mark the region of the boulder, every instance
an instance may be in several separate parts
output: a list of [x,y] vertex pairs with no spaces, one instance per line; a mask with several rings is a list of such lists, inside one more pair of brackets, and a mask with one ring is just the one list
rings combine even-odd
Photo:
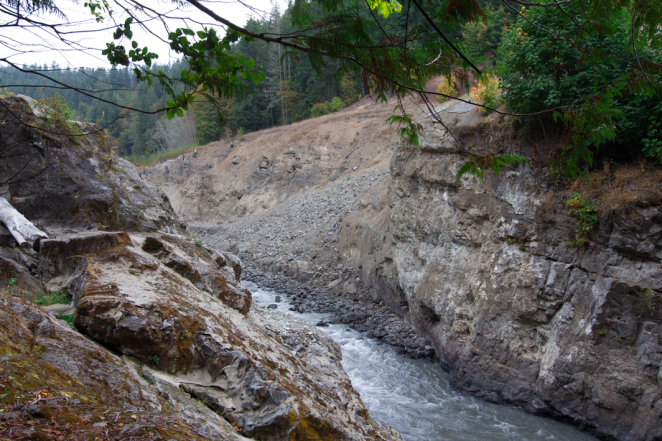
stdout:
[[44,125],[43,119],[33,107],[35,100],[18,95],[3,100],[0,110],[0,148],[3,156],[0,165],[0,182],[8,180],[9,202],[24,216],[48,233],[56,231],[63,227],[81,229],[116,229],[134,231],[156,231],[176,233],[183,231],[164,193],[144,181],[134,165],[118,156],[114,151],[111,141],[98,125],[71,121],[74,131],[88,136],[70,136],[33,129]]
[[[69,256],[68,265],[51,265],[66,272],[66,277],[57,276],[52,280],[66,282],[77,306],[74,323],[77,329],[99,343],[148,367],[159,375],[167,375],[171,384],[177,385],[237,429],[243,435],[266,440],[317,439],[360,440],[381,439],[367,420],[368,414],[340,365],[340,346],[312,326],[263,308],[227,307],[228,299],[211,288],[206,292],[197,287],[215,278],[217,287],[230,286],[236,289],[233,270],[227,279],[219,272],[212,276],[215,265],[209,253],[177,237],[133,234],[128,244],[124,233],[113,233],[119,236],[113,241],[99,234],[94,237],[105,243],[121,244],[115,246],[91,245],[93,252]],[[59,260],[67,249],[79,251],[71,245],[74,239],[51,240],[46,249]],[[169,265],[176,255],[198,271],[200,279],[190,278],[192,271],[177,271],[180,266]],[[192,251],[198,260],[188,254]]]
[[0,299],[0,335],[3,393],[0,401],[6,410],[0,414],[0,436],[4,439],[76,439],[83,432],[87,438],[110,439],[136,438],[141,439],[201,440],[212,439],[246,440],[231,425],[211,411],[191,406],[192,399],[184,393],[173,391],[166,395],[145,381],[121,359],[62,324],[36,305],[14,296],[5,296]]
[[234,255],[217,251],[210,251],[189,243],[184,239],[169,235],[151,236],[145,238],[142,246],[143,250],[158,258],[165,265],[192,282],[199,288],[217,297],[227,305],[245,314],[249,311],[252,299],[249,291],[240,286],[241,262]]

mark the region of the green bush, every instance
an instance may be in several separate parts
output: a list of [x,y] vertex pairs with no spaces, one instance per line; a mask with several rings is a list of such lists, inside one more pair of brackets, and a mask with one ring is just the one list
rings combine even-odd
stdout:
[[576,227],[577,225],[575,240],[567,242],[571,246],[581,246],[588,242],[586,238],[591,230],[594,228],[598,221],[597,207],[587,202],[581,194],[575,192],[566,203],[566,207],[568,208],[568,213],[577,217]]
[[[560,176],[575,177],[591,164],[599,146],[603,155],[620,159],[629,159],[643,151],[655,157],[661,148],[655,137],[649,135],[651,123],[662,119],[662,107],[652,84],[661,85],[660,70],[650,69],[644,75],[637,67],[638,63],[631,49],[628,10],[615,8],[607,19],[597,24],[574,14],[571,19],[557,8],[533,7],[523,11],[513,27],[505,31],[498,52],[498,70],[504,92],[502,98],[507,108],[515,113],[534,113],[551,109],[557,111],[541,115],[560,124],[565,146],[555,164],[555,170]],[[662,55],[639,45],[638,54],[644,65],[650,66],[662,62]],[[578,2],[572,2],[567,8],[582,7]]]
[[475,57],[479,57],[485,55],[493,57],[500,42],[502,37],[503,28],[512,25],[514,13],[511,13],[502,6],[496,9],[488,4],[485,8],[486,15],[464,25],[462,29],[462,36],[465,42],[465,46],[470,54]]
[[46,120],[39,125],[44,129],[48,131],[67,136],[80,135],[80,130],[70,121],[73,117],[73,111],[69,107],[63,97],[58,94],[53,94],[44,98],[38,99],[36,103],[36,107]]
[[645,155],[653,158],[662,164],[662,122],[660,122],[658,115],[662,113],[660,109],[662,106],[661,102],[653,115],[649,117],[649,127],[646,136],[642,141],[644,146],[643,151]]
[[311,108],[311,116],[316,117],[324,115],[341,110],[345,107],[345,103],[338,97],[334,97],[332,100],[321,103],[314,104]]
[[57,318],[61,320],[63,320],[72,325],[74,324],[74,320],[75,316],[74,314],[64,314],[63,312],[59,312],[57,315]]

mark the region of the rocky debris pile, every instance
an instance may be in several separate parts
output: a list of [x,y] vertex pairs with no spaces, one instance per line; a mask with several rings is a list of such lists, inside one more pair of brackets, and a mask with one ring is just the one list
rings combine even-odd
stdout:
[[[443,367],[450,372],[451,385],[490,401],[514,404],[532,413],[560,418],[590,428],[604,439],[635,440],[662,439],[662,210],[658,192],[650,198],[637,200],[624,216],[616,213],[600,220],[584,245],[577,245],[577,219],[568,214],[565,196],[539,171],[528,167],[502,171],[499,177],[487,172],[484,183],[468,175],[458,181],[454,175],[466,159],[466,152],[429,119],[422,121],[426,136],[419,150],[404,145],[393,154],[388,203],[378,206],[364,205],[345,219],[338,246],[362,266],[361,278],[374,288],[370,293],[410,320],[417,330],[432,341]],[[437,110],[467,148],[489,154],[493,145],[509,146],[508,132],[493,113],[487,121],[473,108],[447,102]]]
[[[134,166],[114,153],[111,142],[97,125],[70,121],[62,127],[55,127],[35,109],[35,102],[31,98],[18,95],[4,99],[0,111],[0,181],[3,186],[3,194],[15,208],[51,237],[67,230],[98,230],[159,231],[169,233],[181,233],[183,228],[164,193],[144,181]],[[42,131],[32,127],[43,127]]]
[[434,357],[434,351],[429,340],[420,337],[399,317],[369,296],[367,287],[361,281],[359,268],[354,262],[351,255],[344,255],[338,248],[339,231],[344,219],[361,206],[380,203],[388,174],[386,169],[377,168],[352,175],[302,194],[293,196],[274,207],[249,217],[240,218],[220,225],[204,223],[192,223],[189,228],[204,241],[220,248],[229,248],[240,256],[245,266],[245,278],[261,285],[286,293],[297,311],[330,313],[333,323],[342,323],[399,348],[400,352],[415,358]]
[[[328,314],[332,317],[329,322],[320,322],[316,326],[326,326],[330,323],[335,324],[339,323],[346,324],[351,328],[364,333],[369,338],[374,338],[397,348],[398,353],[414,358],[435,358],[435,353],[431,341],[418,335],[404,320],[393,313],[389,308],[382,304],[374,302],[364,290],[350,295],[345,293],[334,293],[327,290],[311,288],[310,283],[302,283],[283,275],[275,279],[258,275],[251,276],[250,280],[260,285],[287,294],[292,305],[291,310],[302,313],[313,312]],[[268,305],[276,309],[279,305]]]

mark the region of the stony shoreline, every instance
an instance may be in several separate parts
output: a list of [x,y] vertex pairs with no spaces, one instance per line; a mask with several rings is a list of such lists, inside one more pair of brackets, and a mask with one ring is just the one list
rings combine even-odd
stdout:
[[307,313],[311,312],[329,314],[331,324],[345,324],[352,329],[365,333],[366,337],[376,339],[396,347],[398,353],[416,359],[423,358],[436,359],[435,353],[430,341],[417,335],[405,321],[396,315],[387,307],[379,303],[372,301],[365,291],[360,291],[350,296],[343,294],[339,295],[325,290],[314,287],[307,283],[302,283],[287,277],[279,276],[266,277],[253,265],[244,261],[244,274],[245,280],[255,283],[262,287],[270,288],[289,297],[289,301],[294,305],[292,309],[301,313]]
[[289,295],[297,311],[328,313],[333,323],[342,323],[373,338],[397,347],[399,352],[413,358],[435,358],[435,352],[430,341],[418,335],[404,319],[369,294],[369,287],[361,280],[361,266],[346,255],[339,245],[340,230],[343,219],[363,206],[383,203],[389,173],[386,167],[371,169],[291,197],[279,205],[252,215],[222,223],[190,223],[189,229],[204,242],[215,248],[230,250],[242,259],[245,279]]

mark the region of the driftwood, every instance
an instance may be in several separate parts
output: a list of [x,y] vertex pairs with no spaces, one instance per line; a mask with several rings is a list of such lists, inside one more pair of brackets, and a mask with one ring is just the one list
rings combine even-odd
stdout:
[[11,205],[8,201],[0,196],[0,220],[6,227],[21,247],[31,246],[42,239],[48,238],[47,234],[37,228]]

